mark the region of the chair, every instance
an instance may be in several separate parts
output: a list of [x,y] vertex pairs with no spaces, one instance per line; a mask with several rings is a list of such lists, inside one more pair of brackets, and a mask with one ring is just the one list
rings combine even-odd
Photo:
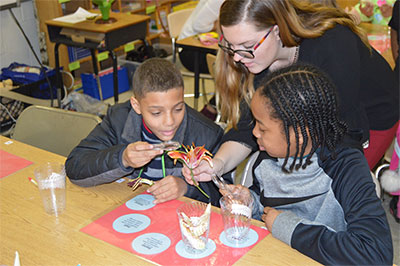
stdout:
[[373,172],[371,171],[370,171],[373,181],[375,185],[375,187],[376,193],[379,199],[382,199],[383,193],[383,191],[381,187],[380,182]]
[[[392,155],[394,151],[394,147],[396,139],[395,137],[387,150],[386,151],[384,155],[380,165],[377,167],[376,168],[374,175],[376,178],[378,183],[382,182],[381,181],[381,177],[383,173],[384,172],[389,169],[392,156]],[[382,200],[384,200],[383,195],[384,197],[383,188],[381,188],[381,192]]]
[[[215,67],[216,55],[211,54],[207,54],[206,57],[207,65],[211,76],[215,79]],[[224,129],[228,126],[227,125],[225,122],[221,121],[221,113],[219,109],[219,103],[220,97],[219,99],[219,95],[216,91],[215,96],[215,97],[217,112],[217,116],[215,120],[215,122],[219,125]]]
[[379,180],[382,173],[384,171],[388,169],[389,169],[390,164],[392,155],[394,150],[394,146],[396,139],[395,137],[387,150],[386,151],[382,160],[382,164],[377,167],[375,171],[375,175],[378,180]]
[[[185,9],[173,12],[167,15],[167,19],[169,32],[171,39],[172,45],[172,49],[173,63],[176,63],[176,41],[182,29],[184,24],[191,14],[195,8],[191,8],[189,9]],[[202,96],[204,97],[204,101],[207,102],[207,94],[205,88],[205,79],[213,80],[213,78],[210,74],[206,74],[200,73],[200,78],[202,82]],[[194,77],[194,73],[184,68],[181,72],[183,76]],[[185,97],[194,97],[191,95],[185,94]],[[197,109],[197,101],[195,101],[195,109]]]
[[[253,183],[253,177],[252,168],[260,152],[256,150],[256,152],[252,154],[249,158],[243,171],[242,178],[241,176],[240,184],[246,187],[250,187]],[[375,176],[373,172],[371,172],[371,177],[375,185],[376,195],[377,193],[378,198],[381,198],[382,194],[382,190],[380,184],[378,180]]]
[[[53,100],[49,99],[42,99],[30,96],[28,96],[18,92],[11,90],[14,88],[6,87],[0,87],[0,97],[4,97],[23,102],[24,103],[31,105],[36,105],[52,107],[59,107],[58,104],[57,95],[54,95],[55,98]],[[67,89],[64,85],[64,99],[67,95],[67,91],[71,89],[74,83],[74,78],[71,74],[71,73],[64,71],[62,71],[63,79],[65,81],[67,77],[72,80],[70,80],[70,85]],[[63,100],[62,98],[61,101]]]
[[[51,106],[51,100],[45,99],[34,98],[34,97],[24,95],[20,93],[14,92],[5,88],[0,88],[0,96],[2,97],[6,97],[11,99],[18,100],[22,102],[30,104],[34,104],[44,106]],[[57,100],[54,100],[54,105],[57,106]]]
[[[58,103],[57,99],[53,100],[36,98],[34,97],[24,95],[24,94],[13,91],[11,88],[4,87],[0,87],[0,98],[10,99],[13,100],[17,101],[22,102],[22,106],[24,106],[24,104],[33,105],[47,106],[49,107],[53,105],[53,106],[57,107]],[[9,136],[13,130],[13,126],[8,129],[3,131],[3,128],[0,135]],[[5,109],[8,113],[9,111],[6,106],[2,105],[0,109]]]
[[186,20],[189,18],[194,9],[195,8],[188,8],[190,9],[185,9],[173,12],[169,14],[168,14],[167,18],[169,33],[171,38],[172,44],[172,49],[173,61],[175,64],[176,60],[176,40],[180,33]]
[[97,124],[101,122],[101,119],[97,116],[92,114],[68,111],[62,109],[40,106],[32,105],[25,109],[20,115],[17,120],[14,130],[11,135],[11,138],[31,145],[67,157],[74,147],[78,145],[81,140],[86,137]]
[[253,183],[253,179],[252,168],[260,152],[258,151],[256,151],[249,157],[244,169],[242,175],[240,182],[240,184],[246,187],[250,187]]
[[215,77],[215,67],[216,55],[212,54],[207,54],[206,56],[207,66],[210,74],[214,79]]

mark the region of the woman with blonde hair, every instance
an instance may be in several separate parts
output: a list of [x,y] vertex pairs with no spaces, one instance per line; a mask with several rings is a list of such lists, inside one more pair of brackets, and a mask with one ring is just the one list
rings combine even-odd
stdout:
[[[226,0],[220,10],[220,19],[221,31],[220,49],[217,59],[217,68],[216,86],[221,99],[220,104],[222,118],[228,121],[231,128],[224,136],[223,143],[214,158],[214,169],[204,164],[194,170],[195,178],[200,181],[210,180],[212,173],[222,174],[232,170],[259,146],[252,135],[253,119],[248,106],[255,88],[262,84],[263,77],[268,73],[290,65],[298,61],[313,65],[324,71],[337,87],[339,107],[339,117],[347,123],[348,129],[342,144],[363,150],[371,168],[376,164],[390,144],[394,136],[399,117],[398,98],[398,84],[389,65],[369,44],[366,36],[362,29],[356,26],[350,16],[342,9],[315,4],[304,1],[284,0]],[[189,171],[184,169],[186,180],[191,184]]]

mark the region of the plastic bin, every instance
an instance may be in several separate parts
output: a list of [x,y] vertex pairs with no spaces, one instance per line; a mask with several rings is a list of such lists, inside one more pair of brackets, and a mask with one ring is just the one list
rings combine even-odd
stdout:
[[[100,72],[99,75],[102,92],[103,100],[114,96],[113,71],[111,67]],[[94,74],[88,73],[81,74],[82,86],[84,93],[93,97],[100,100],[99,90],[97,84]],[[118,92],[121,93],[129,90],[130,88],[127,68],[123,67],[118,67]]]
[[132,61],[128,60],[125,59],[125,55],[121,55],[123,56],[119,56],[117,60],[119,65],[126,68],[127,70],[129,85],[132,86],[132,81],[134,73],[141,63],[139,62]]

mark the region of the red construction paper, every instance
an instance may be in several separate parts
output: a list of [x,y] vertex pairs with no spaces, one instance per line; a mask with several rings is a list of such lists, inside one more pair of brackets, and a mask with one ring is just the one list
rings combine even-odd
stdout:
[[32,164],[32,162],[12,154],[0,149],[0,179],[9,175]]
[[[270,233],[266,230],[256,226],[250,226],[258,235],[258,239],[256,243],[246,248],[232,248],[225,245],[220,241],[219,237],[223,229],[223,225],[222,216],[218,213],[212,212],[211,214],[209,238],[215,242],[216,246],[216,250],[210,255],[204,258],[198,259],[190,259],[182,257],[176,252],[175,247],[177,243],[181,240],[181,234],[176,209],[184,202],[177,200],[173,200],[165,203],[159,204],[150,209],[139,211],[130,209],[124,204],[85,227],[79,230],[87,234],[133,253],[150,261],[163,265],[232,265],[260,241]],[[145,255],[137,252],[132,247],[132,243],[137,237],[148,233],[161,233],[167,236],[171,241],[169,248],[160,253],[152,255]],[[142,231],[134,233],[122,233],[118,232],[113,229],[113,222],[119,217],[132,213],[145,215],[151,219],[150,225]]]

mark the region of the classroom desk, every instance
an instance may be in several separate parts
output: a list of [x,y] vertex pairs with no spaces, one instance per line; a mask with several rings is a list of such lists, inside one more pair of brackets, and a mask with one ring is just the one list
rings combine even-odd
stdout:
[[395,66],[395,64],[391,50],[390,37],[390,27],[389,27],[385,25],[380,25],[369,23],[368,23],[362,22],[364,23],[360,23],[360,27],[366,31],[370,44],[382,55],[392,68],[393,70]]
[[[67,180],[67,198],[66,209],[58,218],[49,215],[44,212],[38,189],[26,178],[33,176],[34,169],[41,163],[51,161],[64,162],[66,158],[13,140],[0,136],[0,149],[33,162],[31,165],[0,179],[0,244],[1,248],[0,257],[0,264],[14,265],[15,250],[19,252],[21,265],[79,265],[85,266],[92,265],[153,265],[152,263],[122,249],[102,241],[79,231],[83,227],[103,216],[143,191],[145,187],[140,188],[133,193],[125,182],[108,184],[89,188],[84,188],[74,185]],[[296,251],[269,234],[238,261],[234,265],[317,265],[318,263]],[[258,221],[252,221],[256,225],[263,225]],[[188,197],[180,200],[189,201]],[[213,210],[219,211],[218,207]]]
[[[113,72],[114,100],[116,104],[118,101],[118,81],[117,58],[113,50],[120,46],[138,39],[145,39],[147,31],[147,22],[150,18],[149,16],[123,13],[115,13],[111,12],[109,16],[118,20],[110,24],[96,24],[94,19],[72,24],[68,23],[51,20],[45,22],[48,28],[49,37],[50,41],[56,43],[54,50],[55,54],[55,63],[57,76],[58,98],[60,102],[60,93],[63,85],[61,75],[59,69],[59,61],[58,48],[60,44],[71,46],[86,48],[90,49],[92,57],[92,61],[95,75],[98,76],[97,60],[95,54],[95,50],[102,49],[108,51],[113,61]],[[64,29],[71,30],[76,33],[77,38],[86,36],[85,40],[75,41],[60,32]],[[101,90],[99,85],[99,95],[102,95]],[[86,37],[91,35],[91,39]]]
[[199,78],[200,74],[199,65],[199,56],[200,52],[207,53],[214,53],[217,49],[218,51],[218,44],[214,44],[209,46],[203,45],[199,40],[197,36],[198,35],[195,35],[176,41],[176,45],[185,49],[194,51],[194,93],[195,103],[199,97]]

